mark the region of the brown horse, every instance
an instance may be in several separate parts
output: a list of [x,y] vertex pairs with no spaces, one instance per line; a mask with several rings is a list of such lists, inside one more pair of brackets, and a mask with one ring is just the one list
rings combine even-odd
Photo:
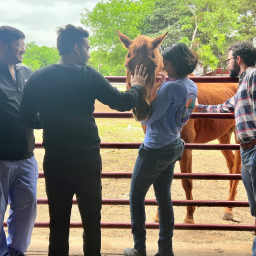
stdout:
[[[132,40],[118,31],[119,37],[124,46],[129,50],[125,60],[127,84],[127,90],[131,87],[130,81],[136,65],[144,64],[147,68],[148,76],[144,90],[143,98],[141,103],[134,111],[135,119],[141,121],[147,119],[150,114],[150,103],[156,95],[156,91],[159,84],[155,82],[157,75],[161,72],[163,67],[161,54],[159,53],[158,48],[168,33],[166,33],[154,39],[144,36],[138,36],[136,39]],[[235,130],[235,120],[222,120],[214,119],[210,120],[204,119],[190,119],[181,132],[181,138],[187,143],[206,143],[213,140],[218,139],[219,143],[230,144],[231,135]],[[225,83],[221,84],[209,83],[198,83],[198,99],[199,103],[210,105],[220,104],[235,95],[238,85],[233,83]],[[241,172],[240,164],[241,166],[240,152],[236,150],[235,155],[229,150],[221,150],[222,153],[226,159],[227,165],[231,174],[237,174]],[[184,150],[182,158],[180,162],[181,173],[192,173],[192,150]],[[185,191],[187,200],[193,200],[192,191],[193,186],[191,178],[188,180],[182,180],[182,184]],[[230,187],[228,200],[234,201],[237,191],[238,180],[230,181]],[[194,223],[193,215],[196,207],[187,206],[187,214],[184,220],[187,223]],[[222,219],[233,220],[233,208],[226,208]],[[158,212],[154,220],[159,221]],[[143,127],[144,133],[147,127]]]

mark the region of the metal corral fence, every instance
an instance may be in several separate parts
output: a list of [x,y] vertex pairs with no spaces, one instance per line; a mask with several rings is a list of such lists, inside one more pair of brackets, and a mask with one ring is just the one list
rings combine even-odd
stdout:
[[[175,229],[182,230],[214,230],[237,231],[256,231],[256,226],[252,225],[234,225],[212,224],[185,224],[177,223],[175,225]],[[245,201],[224,201],[192,200],[172,200],[174,206],[188,206],[211,207],[249,207],[249,203]],[[187,173],[174,173],[174,179],[190,179],[213,180],[241,180],[241,174],[209,174]],[[240,150],[240,146],[237,144],[204,144],[186,143],[185,149],[202,150]],[[196,83],[237,83],[239,79],[233,79],[229,77],[189,77]],[[198,119],[234,119],[234,115],[229,113],[225,114],[205,113],[193,113],[191,118]],[[138,149],[141,143],[101,143],[100,147],[104,149]],[[94,118],[132,118],[133,114],[128,112],[124,113],[114,113],[94,113]],[[116,228],[127,229],[131,229],[131,223],[101,223],[101,227],[111,229]],[[102,173],[101,178],[117,178],[122,179],[131,178],[132,173],[113,173],[110,172],[106,173]],[[125,199],[102,199],[102,205],[129,205],[129,200]],[[126,77],[105,77],[112,83],[126,83]],[[146,229],[159,229],[159,224],[153,223],[146,223]],[[44,228],[49,227],[49,222],[36,222],[34,226]],[[82,223],[78,222],[71,222],[70,227],[75,228],[82,228]],[[157,205],[156,200],[145,200],[145,205]],[[37,199],[38,204],[47,204],[47,199]],[[43,148],[42,143],[36,143],[36,148]],[[39,178],[44,178],[44,174],[39,172]],[[77,200],[73,200],[73,204],[77,204]]]

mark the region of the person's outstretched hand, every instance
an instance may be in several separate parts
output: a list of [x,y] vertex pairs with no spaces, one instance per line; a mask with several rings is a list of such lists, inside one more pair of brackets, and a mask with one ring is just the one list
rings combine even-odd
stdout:
[[198,100],[198,98],[196,98],[195,105],[194,106],[194,110],[197,110],[197,106],[199,105]]
[[146,80],[148,76],[148,74],[146,74],[146,67],[143,68],[143,64],[141,64],[139,68],[138,64],[135,69],[134,76],[132,74],[131,79],[131,86],[136,85],[136,84],[138,85],[142,85],[140,86],[144,87]]

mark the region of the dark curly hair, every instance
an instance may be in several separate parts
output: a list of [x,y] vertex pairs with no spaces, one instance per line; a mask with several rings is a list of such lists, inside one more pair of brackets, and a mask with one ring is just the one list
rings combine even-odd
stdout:
[[23,32],[13,27],[9,26],[1,26],[0,29],[0,41],[4,41],[5,43],[9,45],[10,44],[14,41],[20,39],[25,39],[25,36]]
[[176,72],[177,76],[182,77],[192,73],[194,70],[198,62],[198,55],[187,47],[187,45],[179,42],[172,45],[166,49],[164,51],[162,55],[163,59],[164,59],[171,62],[172,66],[176,67]]
[[70,24],[66,25],[66,26],[58,28],[57,33],[58,37],[57,38],[57,48],[60,55],[66,55],[70,54],[75,44],[78,44],[78,46],[81,42],[83,37],[88,38],[89,36],[89,34],[87,30],[85,30],[81,27],[76,27]]
[[240,56],[243,60],[244,63],[248,66],[254,66],[256,61],[256,49],[251,41],[242,41],[242,42],[238,42],[234,44],[229,47],[229,51],[231,51],[232,49],[233,53],[232,54],[234,58],[238,56]]

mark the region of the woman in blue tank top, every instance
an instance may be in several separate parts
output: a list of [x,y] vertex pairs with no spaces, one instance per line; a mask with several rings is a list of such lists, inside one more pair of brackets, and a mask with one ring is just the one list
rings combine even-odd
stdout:
[[154,256],[173,256],[172,240],[174,225],[174,217],[170,191],[171,184],[173,179],[175,162],[181,159],[184,148],[184,142],[180,137],[180,133],[183,127],[187,122],[193,110],[197,95],[197,87],[195,83],[188,78],[188,74],[193,72],[197,64],[198,56],[193,52],[183,43],[177,43],[163,51],[163,58],[164,68],[168,75],[170,81],[164,82],[158,91],[156,97],[151,104],[151,113],[149,119],[141,123],[147,125],[146,135],[144,140],[140,147],[138,155],[133,172],[130,191],[130,207],[132,227],[132,232],[134,240],[134,249],[125,249],[124,254],[127,256],[146,256],[146,250],[145,209],[144,203],[146,194],[150,186],[153,184],[157,201],[159,205],[159,228],[158,253]]

